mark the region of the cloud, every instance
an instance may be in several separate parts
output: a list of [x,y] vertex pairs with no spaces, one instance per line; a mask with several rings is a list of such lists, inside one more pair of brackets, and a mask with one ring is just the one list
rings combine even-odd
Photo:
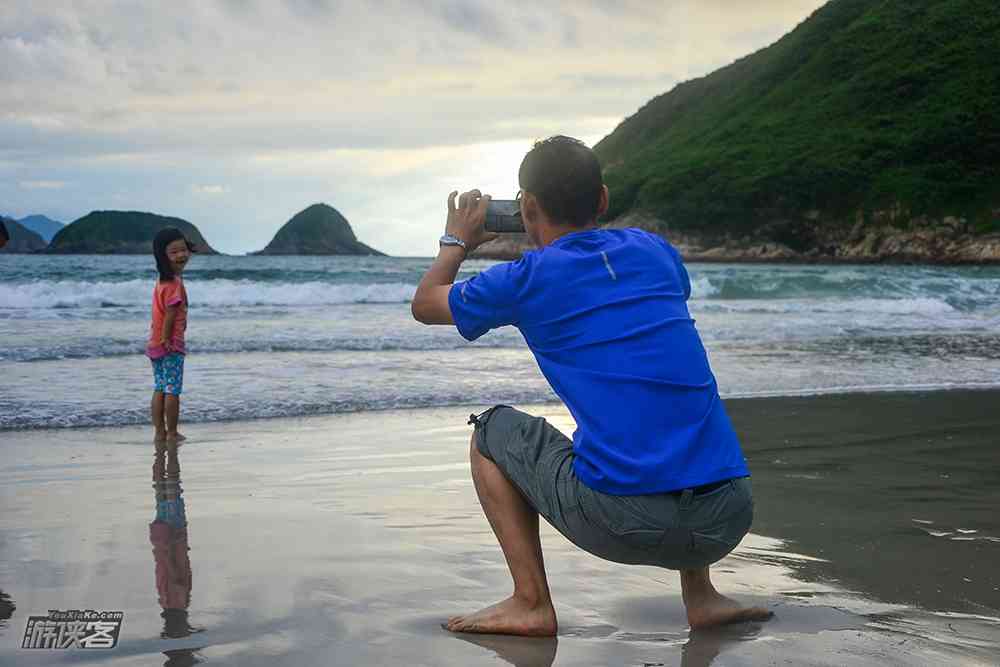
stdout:
[[191,191],[198,195],[216,195],[228,193],[229,189],[222,185],[196,185],[191,186]]
[[43,189],[44,190],[61,189],[66,186],[66,182],[54,180],[30,180],[28,181],[19,181],[18,184],[20,188],[27,190]]
[[[246,227],[267,228],[314,200],[329,200],[340,209],[360,212],[350,221],[384,236],[388,252],[408,252],[403,239],[438,227],[429,214],[440,187],[464,187],[451,179],[475,173],[484,184],[510,181],[509,149],[555,133],[601,138],[648,100],[684,80],[707,73],[773,41],[823,3],[819,0],[689,0],[666,3],[598,0],[558,3],[437,0],[352,3],[329,0],[182,0],[170,3],[129,3],[92,0],[64,4],[9,0],[0,4],[0,87],[5,93],[0,119],[0,191],[14,208],[45,207],[69,220],[123,193],[131,206],[151,210],[167,206],[206,220],[203,230],[221,249],[242,251],[254,236]],[[45,188],[4,188],[6,183],[73,182],[58,198],[33,196]],[[238,202],[222,196],[231,190],[249,194]],[[214,240],[212,225],[234,240]],[[462,164],[473,156],[490,164]]]

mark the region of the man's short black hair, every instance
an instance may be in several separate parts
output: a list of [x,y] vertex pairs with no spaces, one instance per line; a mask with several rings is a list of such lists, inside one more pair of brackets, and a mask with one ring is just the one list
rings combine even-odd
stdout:
[[10,237],[7,229],[4,223],[2,218],[0,218],[0,238],[4,241],[8,241]]
[[535,143],[523,160],[519,170],[519,184],[521,189],[534,195],[545,212],[555,222],[581,227],[595,220],[599,207],[603,183],[600,165],[593,151],[582,142],[574,138],[558,135]]

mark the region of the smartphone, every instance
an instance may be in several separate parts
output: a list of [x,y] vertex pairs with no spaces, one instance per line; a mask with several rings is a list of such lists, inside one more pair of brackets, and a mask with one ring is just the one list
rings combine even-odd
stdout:
[[525,229],[522,221],[519,202],[515,200],[490,200],[487,210],[485,224],[486,231],[500,233],[524,233]]

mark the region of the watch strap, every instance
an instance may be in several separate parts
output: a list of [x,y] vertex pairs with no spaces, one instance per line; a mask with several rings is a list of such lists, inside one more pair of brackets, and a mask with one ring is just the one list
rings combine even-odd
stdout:
[[466,243],[462,240],[451,234],[445,234],[439,238],[439,245],[444,246],[448,245],[453,246],[458,246],[467,252],[468,250]]

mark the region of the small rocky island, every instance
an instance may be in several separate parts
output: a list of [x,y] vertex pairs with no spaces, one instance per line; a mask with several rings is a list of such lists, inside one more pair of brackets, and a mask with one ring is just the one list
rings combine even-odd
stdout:
[[271,242],[262,250],[252,254],[265,255],[374,255],[383,256],[383,253],[359,241],[356,237],[348,221],[334,208],[324,203],[317,203],[308,207],[294,216],[278,230]]
[[166,227],[177,227],[195,247],[196,252],[207,254],[218,254],[207,242],[195,225],[183,219],[136,211],[94,211],[64,227],[54,237],[45,252],[60,254],[148,254],[152,252],[152,241],[157,232]]

